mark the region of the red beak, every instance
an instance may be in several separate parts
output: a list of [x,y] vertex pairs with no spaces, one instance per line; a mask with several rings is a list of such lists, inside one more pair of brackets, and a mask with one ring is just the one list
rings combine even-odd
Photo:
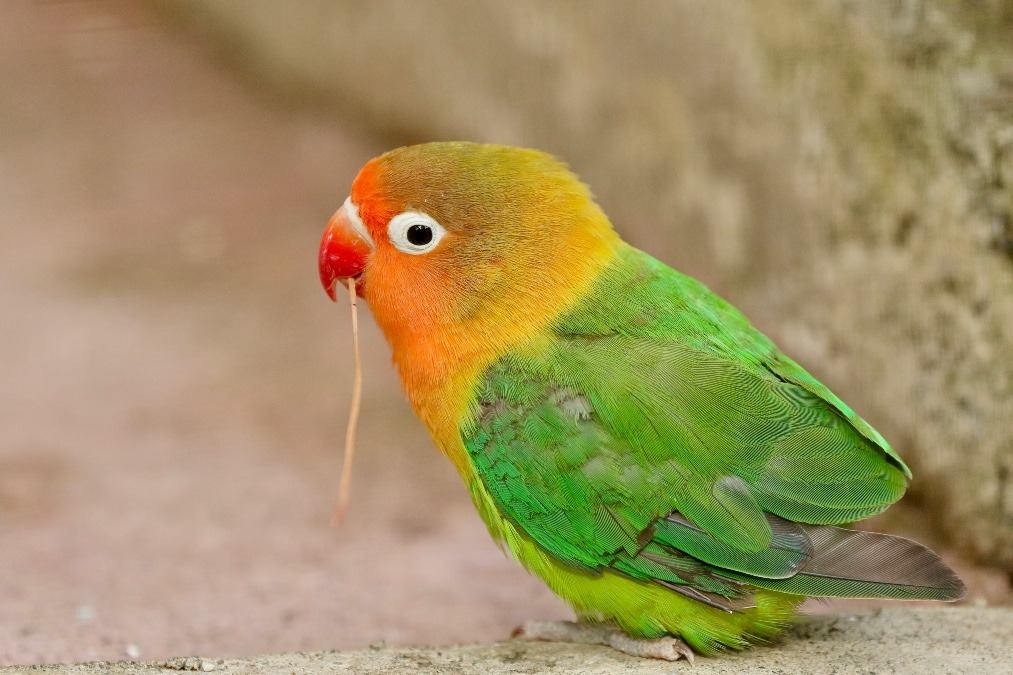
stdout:
[[319,271],[321,282],[332,301],[336,300],[335,285],[339,281],[360,275],[365,267],[372,248],[371,242],[354,228],[346,210],[348,206],[347,201],[331,218],[324,232],[319,251]]

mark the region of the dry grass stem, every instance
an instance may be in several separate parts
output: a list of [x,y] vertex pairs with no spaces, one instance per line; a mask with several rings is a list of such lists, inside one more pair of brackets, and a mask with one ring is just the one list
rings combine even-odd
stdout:
[[338,500],[331,519],[331,525],[335,527],[341,523],[349,498],[351,478],[357,423],[360,410],[362,386],[362,371],[359,344],[357,312],[356,284],[354,278],[349,278],[348,282],[353,340],[354,366],[354,373],[352,397],[348,423],[346,430],[345,446],[342,470],[340,478]]

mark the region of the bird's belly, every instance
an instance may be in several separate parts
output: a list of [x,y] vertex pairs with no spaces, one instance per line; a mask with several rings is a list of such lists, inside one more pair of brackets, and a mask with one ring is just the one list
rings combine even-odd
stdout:
[[634,637],[654,638],[669,634],[679,636],[701,653],[708,653],[722,647],[744,648],[751,641],[775,634],[791,619],[803,597],[755,589],[757,607],[740,612],[725,612],[700,603],[654,582],[638,580],[616,571],[589,572],[566,565],[547,552],[510,520],[501,515],[479,476],[472,474],[469,486],[476,507],[494,539],[503,546],[530,572],[543,580],[552,591],[572,606],[579,618],[591,621],[603,621],[615,624]]

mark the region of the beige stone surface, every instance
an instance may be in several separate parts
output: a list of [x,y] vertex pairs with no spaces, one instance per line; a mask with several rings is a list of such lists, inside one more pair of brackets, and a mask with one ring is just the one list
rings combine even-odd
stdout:
[[434,648],[391,649],[379,645],[360,651],[283,654],[236,660],[222,660],[207,656],[171,659],[152,663],[120,662],[2,669],[12,675],[34,673],[142,675],[178,671],[214,672],[229,675],[265,675],[269,673],[348,673],[365,674],[378,673],[431,675],[532,673],[598,675],[690,672],[702,675],[783,675],[836,674],[920,675],[926,673],[1001,675],[1008,673],[1013,657],[1013,612],[1007,609],[963,609],[892,610],[812,619],[799,626],[772,647],[708,658],[697,657],[694,667],[684,661],[673,663],[640,659],[620,654],[608,648],[514,641],[498,643]]

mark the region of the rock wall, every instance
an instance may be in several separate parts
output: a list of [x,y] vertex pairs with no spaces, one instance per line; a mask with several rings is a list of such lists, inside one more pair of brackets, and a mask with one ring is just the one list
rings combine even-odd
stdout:
[[788,352],[824,380],[891,440],[917,473],[911,497],[923,503],[953,543],[966,547],[983,561],[1013,569],[1013,54],[1013,3],[1008,0],[821,0],[809,4],[782,0],[669,0],[605,3],[474,0],[335,2],[324,0],[150,0],[210,41],[282,101],[309,102],[332,115],[390,135],[391,144],[457,138],[542,147],[567,159],[592,187],[617,227],[634,243],[707,283],[741,307]]

